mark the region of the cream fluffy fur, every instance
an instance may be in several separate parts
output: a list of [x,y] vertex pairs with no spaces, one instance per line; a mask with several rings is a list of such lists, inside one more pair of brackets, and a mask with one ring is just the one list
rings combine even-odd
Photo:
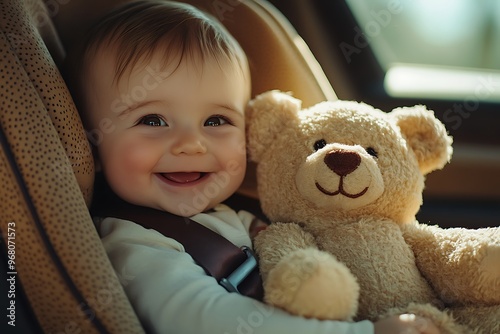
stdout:
[[300,101],[283,92],[271,91],[260,95],[250,102],[247,114],[249,152],[251,159],[257,163],[258,190],[263,210],[273,223],[257,236],[255,243],[264,280],[266,301],[295,314],[325,319],[376,319],[395,313],[410,312],[429,317],[446,333],[500,333],[500,233],[498,228],[471,230],[457,228],[445,229],[418,223],[414,218],[422,202],[425,174],[443,167],[452,155],[451,139],[442,123],[426,107],[399,108],[387,113],[361,103],[342,101],[323,102],[302,111]]

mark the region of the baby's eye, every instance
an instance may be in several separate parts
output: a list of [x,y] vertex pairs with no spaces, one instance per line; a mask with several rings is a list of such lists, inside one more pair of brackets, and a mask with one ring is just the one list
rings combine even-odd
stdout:
[[146,115],[140,119],[138,123],[139,125],[156,126],[167,126],[167,123],[158,115]]
[[222,116],[211,116],[205,121],[204,126],[216,127],[219,126],[226,124],[230,124],[229,120],[226,118]]

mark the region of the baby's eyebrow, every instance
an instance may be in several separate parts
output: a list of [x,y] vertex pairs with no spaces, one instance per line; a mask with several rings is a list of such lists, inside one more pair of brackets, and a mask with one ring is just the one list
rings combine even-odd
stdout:
[[214,107],[226,109],[226,110],[238,113],[240,114],[243,113],[243,110],[242,110],[235,105],[227,104],[212,103],[213,108]]
[[149,101],[144,101],[134,104],[130,106],[124,110],[118,113],[118,117],[120,117],[121,118],[126,116],[136,110],[146,106],[161,102],[158,100],[147,100]]

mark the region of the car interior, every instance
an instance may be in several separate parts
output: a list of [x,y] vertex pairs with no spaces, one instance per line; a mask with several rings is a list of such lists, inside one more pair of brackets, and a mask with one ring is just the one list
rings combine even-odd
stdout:
[[[417,217],[421,222],[448,227],[474,228],[500,226],[500,111],[500,6],[493,0],[478,6],[472,0],[438,1],[442,8],[409,1],[231,0],[184,0],[210,13],[221,22],[239,42],[248,56],[252,77],[252,96],[273,89],[291,92],[307,107],[321,101],[341,99],[363,101],[387,112],[398,106],[425,104],[444,122],[454,139],[454,154],[451,164],[427,177],[423,205]],[[61,74],[66,52],[80,40],[90,25],[104,13],[124,0],[1,0],[0,5],[1,46],[0,85],[0,176],[2,182],[0,208],[2,309],[7,310],[0,328],[17,333],[144,333],[143,328],[120,285],[121,273],[115,273],[106,255],[89,212],[95,174],[91,149],[74,103]],[[238,194],[229,200],[232,205],[260,214],[255,177],[255,166],[249,163],[248,174]],[[469,30],[457,25],[464,18],[470,19]]]

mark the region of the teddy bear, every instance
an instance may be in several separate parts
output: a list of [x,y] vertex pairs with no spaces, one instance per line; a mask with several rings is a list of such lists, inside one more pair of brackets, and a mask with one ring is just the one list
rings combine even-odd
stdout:
[[259,233],[254,242],[264,284],[265,301],[294,314],[322,319],[357,320],[367,319],[373,321],[395,314],[411,313],[428,318],[444,333],[500,333],[500,233],[497,227],[480,229],[446,228],[417,222],[416,215],[422,203],[425,175],[444,166],[450,161],[452,153],[452,139],[434,113],[423,106],[405,107],[385,112],[366,104],[352,101],[324,101],[306,109],[301,109],[301,101],[284,92],[270,91],[251,99],[246,112],[249,159],[256,163],[257,189],[263,211],[272,223]]

